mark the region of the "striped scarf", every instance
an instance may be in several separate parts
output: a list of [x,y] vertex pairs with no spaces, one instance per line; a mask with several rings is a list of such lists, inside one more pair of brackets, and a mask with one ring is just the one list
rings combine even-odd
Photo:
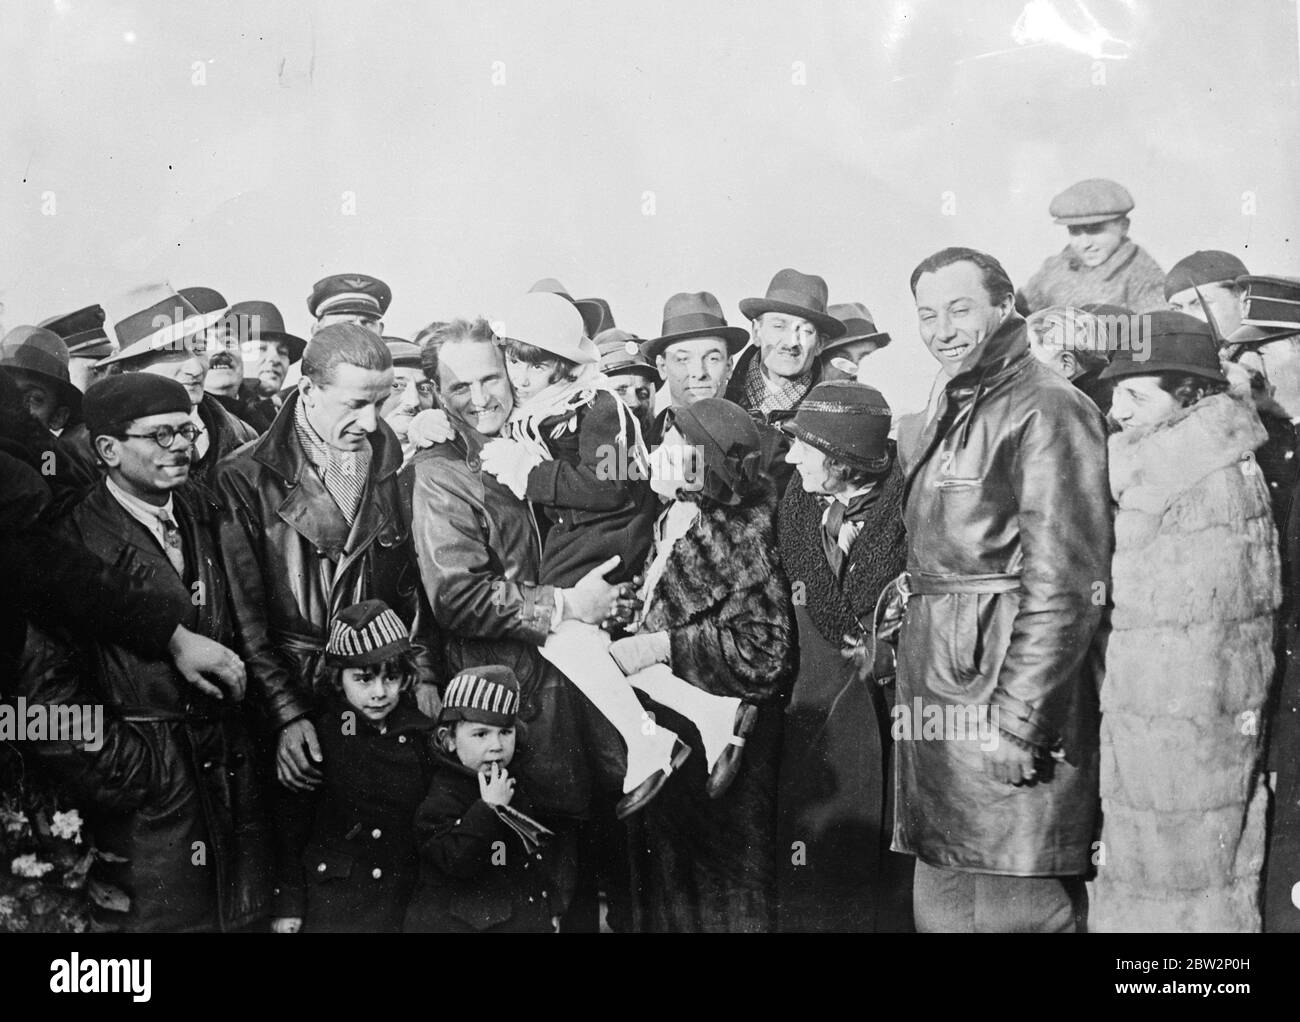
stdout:
[[764,418],[774,411],[787,411],[796,407],[811,388],[813,381],[811,371],[793,378],[781,378],[773,383],[762,371],[761,352],[756,352],[749,365],[745,383],[745,401],[748,408],[761,414]]
[[313,467],[349,525],[355,522],[365,490],[372,452],[368,442],[357,452],[338,451],[322,439],[307,420],[303,406],[299,403],[295,408],[294,425],[296,436]]

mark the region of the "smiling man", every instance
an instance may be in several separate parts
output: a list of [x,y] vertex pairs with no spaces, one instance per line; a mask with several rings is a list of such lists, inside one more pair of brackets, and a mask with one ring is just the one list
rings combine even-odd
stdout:
[[[303,377],[266,434],[221,464],[216,475],[216,490],[223,507],[220,523],[221,553],[230,580],[240,646],[249,671],[252,691],[277,739],[276,772],[281,785],[298,791],[320,784],[321,746],[309,718],[311,687],[334,614],[370,597],[383,600],[415,634],[426,622],[417,621],[418,593],[410,534],[409,502],[402,497],[398,475],[402,459],[398,440],[379,414],[394,382],[388,347],[370,329],[344,322],[315,333],[303,357]],[[422,640],[421,683],[433,680],[432,649],[427,636]]]
[[1108,179],[1088,179],[1075,184],[1053,198],[1048,210],[1056,223],[1066,226],[1069,234],[1068,244],[1061,252],[1048,258],[1025,286],[1021,298],[1028,314],[1052,306],[1081,306],[1098,303],[1115,304],[1139,314],[1166,308],[1163,271],[1152,257],[1128,237],[1130,223],[1128,215],[1135,203],[1125,187]]
[[233,415],[247,422],[260,434],[267,430],[283,403],[280,393],[290,367],[301,359],[306,346],[304,340],[285,331],[283,318],[275,305],[265,301],[246,301],[233,305],[225,317],[209,335],[210,342],[208,372],[204,382],[205,391],[216,398]]
[[1093,839],[1098,783],[1097,683],[1083,667],[1105,602],[1112,542],[1103,419],[1095,405],[1065,379],[1031,355],[1024,322],[1013,310],[1013,286],[997,259],[972,249],[949,248],[924,259],[911,276],[922,339],[940,365],[947,382],[916,443],[905,453],[904,518],[908,542],[905,614],[899,647],[897,704],[933,706],[948,716],[974,709],[997,724],[995,744],[941,737],[897,743],[897,807],[893,849],[917,856],[913,908],[919,931],[1071,931],[1077,927]]

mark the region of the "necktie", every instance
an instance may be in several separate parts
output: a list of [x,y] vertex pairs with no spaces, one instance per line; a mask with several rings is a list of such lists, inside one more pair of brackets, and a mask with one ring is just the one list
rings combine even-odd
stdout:
[[157,515],[164,531],[164,549],[168,559],[179,576],[184,577],[185,566],[181,534],[177,523],[168,511],[163,510]]

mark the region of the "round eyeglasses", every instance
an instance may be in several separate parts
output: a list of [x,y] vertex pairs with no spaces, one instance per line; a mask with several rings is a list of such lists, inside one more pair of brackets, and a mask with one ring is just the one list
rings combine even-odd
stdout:
[[165,425],[158,427],[151,432],[133,434],[129,433],[119,434],[123,437],[146,439],[152,439],[163,449],[170,449],[173,445],[175,438],[178,434],[182,436],[192,445],[204,430],[191,422],[176,428]]

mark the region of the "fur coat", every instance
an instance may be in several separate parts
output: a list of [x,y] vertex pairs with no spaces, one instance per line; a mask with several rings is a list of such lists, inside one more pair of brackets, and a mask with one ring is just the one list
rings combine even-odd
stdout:
[[672,549],[644,625],[644,631],[667,630],[671,637],[671,666],[675,674],[705,691],[758,703],[758,722],[747,742],[737,777],[722,798],[710,800],[705,791],[707,771],[698,732],[686,719],[650,701],[651,711],[696,751],[647,808],[630,819],[635,922],[641,930],[685,932],[767,931],[774,925],[776,798],[783,710],[793,682],[797,653],[789,583],[781,566],[775,535],[775,493],[750,507],[705,509]]
[[1237,932],[1259,930],[1259,880],[1264,850],[1267,796],[1261,771],[1265,703],[1273,666],[1273,614],[1280,600],[1279,559],[1265,480],[1252,454],[1266,436],[1249,399],[1221,394],[1206,398],[1158,426],[1111,436],[1109,474],[1117,509],[1113,571],[1113,614],[1101,700],[1101,792],[1103,819],[1091,928],[1100,931]]

